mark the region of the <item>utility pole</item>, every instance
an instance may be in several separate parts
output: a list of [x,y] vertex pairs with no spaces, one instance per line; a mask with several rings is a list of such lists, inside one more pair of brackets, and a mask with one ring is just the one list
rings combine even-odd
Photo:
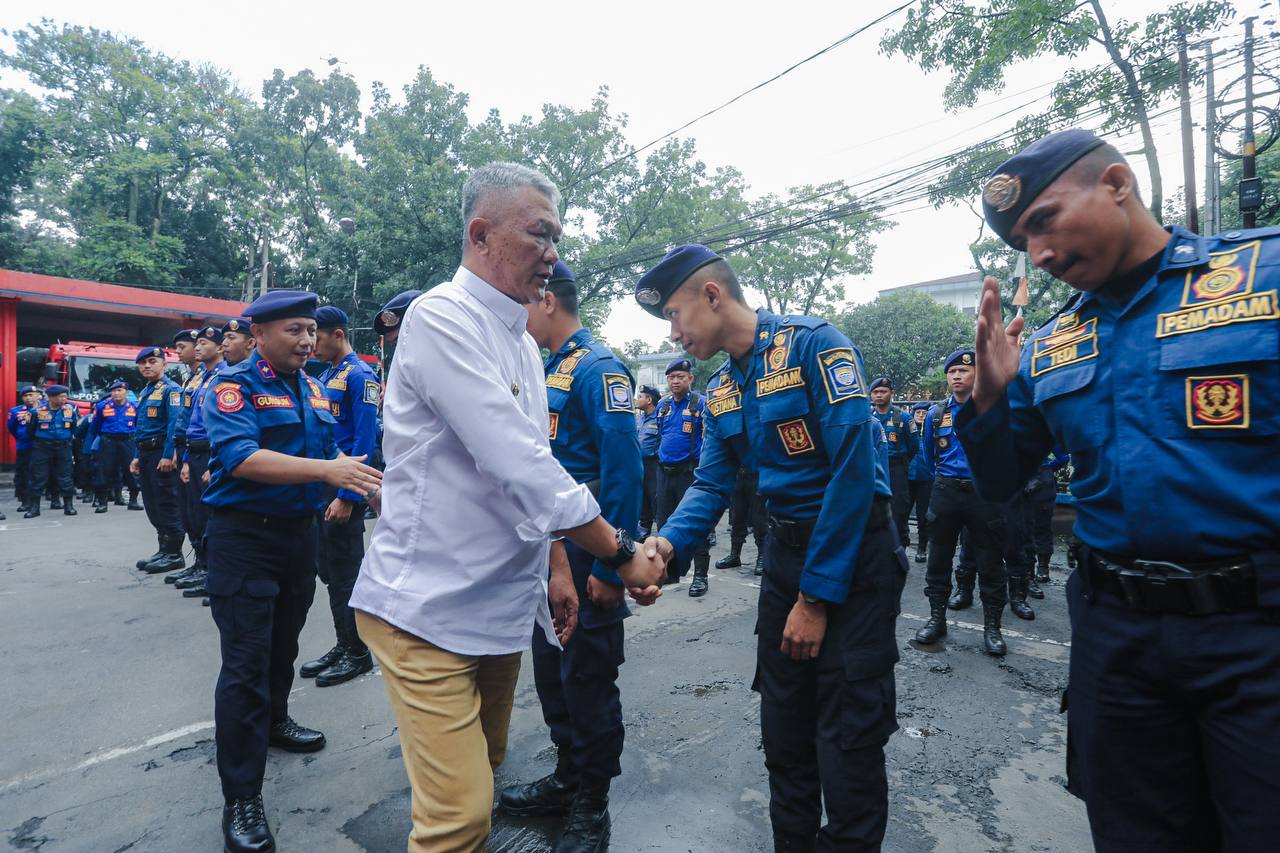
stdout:
[[1205,157],[1205,178],[1204,233],[1210,235],[1216,234],[1221,231],[1219,171],[1216,159],[1216,149],[1213,139],[1217,124],[1214,85],[1214,64],[1212,39],[1204,42],[1205,58],[1206,112],[1205,127],[1206,134]]
[[1253,76],[1254,72],[1253,51],[1253,17],[1245,19],[1244,70],[1244,117],[1245,123],[1242,144],[1242,178],[1239,188],[1239,203],[1242,215],[1242,223],[1245,228],[1256,228],[1256,212],[1261,203],[1261,181],[1256,176],[1256,144],[1253,119]]
[[1190,231],[1199,233],[1199,225],[1196,198],[1193,135],[1189,89],[1189,80],[1187,50],[1185,31],[1180,28],[1178,35],[1179,91],[1181,114],[1184,179],[1184,190],[1187,226]]
[[269,236],[265,224],[262,233],[262,266],[260,280],[260,296],[266,295],[268,291],[269,279],[270,257]]

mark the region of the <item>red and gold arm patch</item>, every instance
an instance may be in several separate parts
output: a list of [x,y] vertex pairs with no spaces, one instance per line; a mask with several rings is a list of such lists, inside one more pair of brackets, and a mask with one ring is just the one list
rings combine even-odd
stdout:
[[233,413],[241,410],[245,404],[241,384],[230,382],[223,382],[216,385],[212,389],[218,410],[227,413]]

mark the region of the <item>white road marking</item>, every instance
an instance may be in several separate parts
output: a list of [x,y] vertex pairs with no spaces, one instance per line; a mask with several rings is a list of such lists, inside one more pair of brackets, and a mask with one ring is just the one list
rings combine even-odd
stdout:
[[[1067,648],[1071,648],[1071,643],[1022,633],[1002,626],[1001,633],[1006,636]],[[983,625],[955,620],[948,620],[948,626],[980,632],[984,631]],[[928,617],[902,612],[900,617],[913,621],[924,622],[928,621]]]
[[0,785],[0,791],[5,791],[18,786],[56,776],[79,772],[99,764],[138,752],[200,732],[214,728],[214,721],[205,721],[184,726],[152,737],[139,744],[109,749],[93,756],[70,768],[58,770],[41,771],[6,781]]

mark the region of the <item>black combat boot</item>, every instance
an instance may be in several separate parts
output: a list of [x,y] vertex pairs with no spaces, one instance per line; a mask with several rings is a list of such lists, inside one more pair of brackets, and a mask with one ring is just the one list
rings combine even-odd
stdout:
[[358,636],[352,636],[353,632],[344,632],[338,636],[342,653],[338,660],[315,676],[317,687],[333,686],[353,679],[372,670],[372,656],[370,651],[360,640]]
[[976,579],[976,575],[956,571],[956,590],[947,603],[948,608],[954,610],[963,610],[973,605],[973,592]]
[[689,597],[700,597],[706,594],[709,587],[708,583],[709,555],[694,555],[694,577],[689,586]]
[[1007,647],[1001,633],[1001,624],[1002,608],[984,604],[984,627],[983,644],[985,652],[994,656],[1004,656],[1007,652]]
[[1037,565],[1035,573],[1035,581],[1042,583],[1048,583],[1050,580],[1050,572],[1049,565],[1050,555],[1037,555]]
[[123,489],[116,489],[113,495],[109,495],[113,500],[115,506],[126,506],[126,502],[123,497]]
[[724,569],[737,568],[742,565],[740,557],[743,543],[737,542],[732,542],[730,552],[715,563],[715,567],[722,570]]
[[269,731],[269,745],[294,753],[306,753],[318,751],[324,747],[326,743],[325,737],[321,732],[300,725],[290,717],[285,718],[272,724]]
[[23,515],[24,519],[29,519],[39,517],[41,514],[41,506],[39,501],[36,501]]
[[915,638],[916,642],[926,645],[934,644],[947,634],[947,627],[946,618],[947,604],[939,600],[930,600],[930,618],[916,633]]
[[1028,581],[1025,575],[1016,576],[1012,573],[1008,578],[1008,587],[1009,607],[1012,613],[1018,618],[1029,621],[1035,619],[1035,612],[1027,603],[1026,599],[1028,592]]
[[763,549],[758,549],[757,555],[753,572],[754,576],[762,576],[764,571],[764,562]]
[[78,515],[78,510],[75,508],[73,499],[68,498],[63,507],[64,516],[73,516]]
[[51,500],[51,504],[50,506],[51,510],[63,508],[63,501],[61,496],[54,496]]
[[108,492],[99,490],[95,496],[94,507],[95,514],[101,514],[109,511],[110,496]]
[[335,646],[318,658],[304,663],[299,670],[300,676],[304,678],[313,678],[338,663],[343,658],[344,647],[340,638]]
[[915,557],[915,562],[918,564],[922,564],[927,562],[927,546],[923,545],[918,545]]
[[185,591],[192,589],[199,589],[203,590],[207,571],[203,566],[199,566],[191,573],[184,578],[176,581],[174,585],[176,589]]
[[185,561],[182,554],[182,546],[183,538],[182,534],[168,534],[161,537],[161,545],[162,549],[160,555],[146,564],[143,569],[145,573],[152,574],[165,573],[185,569]]
[[276,850],[274,840],[266,819],[262,798],[260,794],[254,797],[230,800],[224,804],[223,821],[224,849],[230,853],[263,853]]
[[127,507],[128,510],[135,511],[141,511],[145,508],[138,502],[138,492],[135,490],[131,490],[129,494],[129,501]]
[[156,552],[150,556],[136,561],[136,568],[140,570],[145,569],[146,565],[157,560],[165,554],[165,535],[157,533],[158,548]]
[[176,574],[168,575],[163,579],[166,584],[175,584],[179,581],[184,580],[188,578],[199,570],[195,564],[181,571]]
[[553,773],[531,783],[510,786],[499,794],[499,809],[511,816],[563,816],[569,813],[581,781],[572,767],[567,748],[559,750],[557,766]]
[[553,853],[600,853],[607,850],[611,832],[611,823],[608,807],[609,780],[584,779],[575,797],[563,832],[553,848]]

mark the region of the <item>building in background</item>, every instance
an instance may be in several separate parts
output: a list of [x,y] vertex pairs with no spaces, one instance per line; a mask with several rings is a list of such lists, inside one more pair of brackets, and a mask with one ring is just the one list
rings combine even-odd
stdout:
[[665,368],[670,361],[681,354],[677,352],[642,353],[636,357],[639,364],[636,373],[637,387],[644,385],[652,385],[662,394],[666,394]]
[[879,290],[879,296],[883,297],[892,294],[908,292],[924,293],[937,302],[953,306],[967,315],[976,316],[980,300],[983,280],[981,273],[974,270],[961,274]]

